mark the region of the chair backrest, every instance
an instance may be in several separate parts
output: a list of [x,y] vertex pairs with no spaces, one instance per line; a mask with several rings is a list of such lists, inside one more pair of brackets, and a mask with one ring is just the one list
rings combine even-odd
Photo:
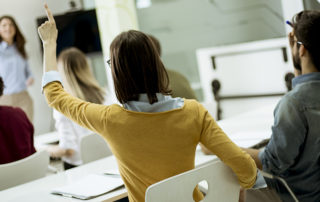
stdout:
[[5,164],[0,164],[0,190],[2,190],[21,184],[40,178],[45,176],[49,163],[49,155],[46,151],[42,150],[44,151],[39,151],[27,157],[17,161]]
[[96,134],[92,134],[84,136],[83,136],[80,141],[80,151],[83,164],[91,162],[108,156],[112,155],[112,153],[107,143],[100,135]]
[[224,164],[220,161],[216,161],[203,166],[183,173],[169,178],[154,184],[148,187],[145,198],[147,202],[194,202],[193,197],[193,191],[197,184],[203,180],[207,181],[208,185],[208,189],[205,197],[203,202],[209,201],[211,202],[215,201],[219,202],[224,201],[233,202],[238,202],[240,190],[240,186],[235,175],[229,167]]

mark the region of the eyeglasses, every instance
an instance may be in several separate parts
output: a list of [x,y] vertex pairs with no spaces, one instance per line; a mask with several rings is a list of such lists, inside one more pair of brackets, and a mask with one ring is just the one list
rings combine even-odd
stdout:
[[[289,42],[291,46],[293,46],[295,42],[296,43],[299,45],[303,45],[303,43],[295,39],[293,34],[290,34],[289,37]],[[292,22],[288,21],[286,21],[286,25],[287,24],[293,28],[294,27]]]
[[294,46],[295,42],[296,43],[298,44],[298,48],[300,45],[303,45],[303,43],[299,41],[294,38],[294,35],[290,34],[289,36],[289,40],[290,46]]
[[298,41],[293,38],[293,41],[289,43],[293,43],[291,44],[296,43],[299,45],[303,45],[303,43],[299,41]]

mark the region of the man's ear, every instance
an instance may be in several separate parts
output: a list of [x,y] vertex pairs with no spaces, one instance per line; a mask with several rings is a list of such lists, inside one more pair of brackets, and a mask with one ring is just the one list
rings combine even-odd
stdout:
[[299,53],[300,58],[301,57],[306,55],[307,54],[307,50],[303,44],[301,46],[300,44]]

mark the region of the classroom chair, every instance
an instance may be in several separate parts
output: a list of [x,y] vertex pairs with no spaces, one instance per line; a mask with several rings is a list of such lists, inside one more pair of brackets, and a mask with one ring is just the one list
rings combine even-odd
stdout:
[[1,164],[0,167],[0,191],[21,184],[26,183],[28,182],[45,176],[49,163],[49,155],[44,149],[43,151],[39,151],[27,157],[17,161],[5,164]]
[[112,155],[112,153],[107,143],[106,142],[100,135],[96,134],[91,134],[89,135],[83,136],[80,141],[80,149],[81,157],[84,165],[85,164],[102,158]]
[[204,198],[203,202],[212,202],[216,201],[219,202],[223,201],[232,202],[238,202],[240,190],[240,186],[237,179],[235,175],[230,168],[220,161],[216,161],[205,165],[163,180],[148,187],[146,192],[145,199],[146,202],[194,202],[193,197],[193,191],[196,186],[200,182],[204,180],[208,183],[208,189]]
[[280,181],[282,183],[289,193],[294,201],[296,202],[300,202],[299,201],[296,196],[287,183],[283,178],[276,176],[273,175],[264,171],[260,170],[259,171],[263,177],[271,179],[275,179]]

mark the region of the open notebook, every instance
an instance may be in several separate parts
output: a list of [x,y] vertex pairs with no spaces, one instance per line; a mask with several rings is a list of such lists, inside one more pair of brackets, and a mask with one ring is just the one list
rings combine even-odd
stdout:
[[116,174],[90,174],[79,180],[75,182],[65,186],[54,189],[51,193],[54,194],[63,195],[61,196],[71,197],[84,200],[89,199],[105,194],[123,186],[124,184],[120,176]]

